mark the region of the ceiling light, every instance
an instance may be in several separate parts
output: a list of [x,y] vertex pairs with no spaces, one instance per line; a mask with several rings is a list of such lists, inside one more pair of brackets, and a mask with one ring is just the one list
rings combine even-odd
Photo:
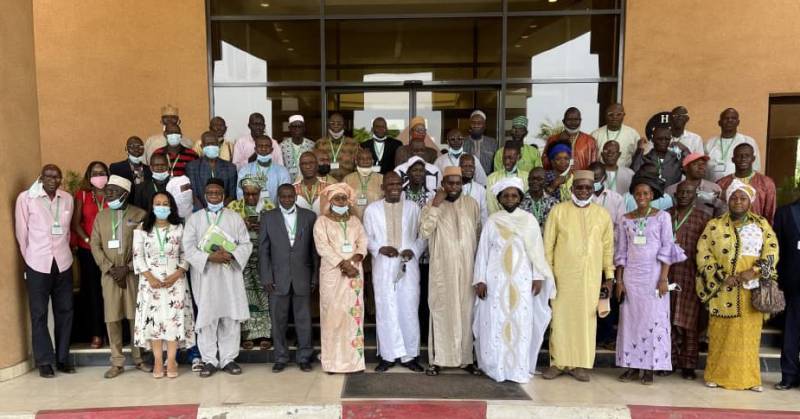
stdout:
[[294,50],[294,48],[290,47],[286,49],[288,50],[286,51],[293,52]]
[[537,28],[537,25],[533,24],[532,24],[528,26],[530,27],[529,28],[533,29]]
[[553,3],[557,2],[557,0],[548,0],[549,3]]
[[519,48],[522,46],[519,44],[515,44],[514,46],[515,48]]
[[283,29],[279,27],[275,27],[275,31],[278,32],[282,32],[283,30]]
[[270,7],[270,4],[266,2],[262,2],[261,4],[260,2],[260,6],[266,8]]
[[287,39],[282,39],[282,42],[284,43],[288,43],[291,41]]
[[529,37],[529,35],[522,35],[521,38],[524,39],[528,39]]

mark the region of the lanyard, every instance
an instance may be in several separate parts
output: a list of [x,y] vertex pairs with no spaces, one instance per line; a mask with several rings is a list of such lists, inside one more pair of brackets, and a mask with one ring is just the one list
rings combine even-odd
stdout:
[[217,226],[221,220],[223,216],[224,212],[220,211],[215,219],[214,223],[211,222],[209,215],[209,211],[207,210],[206,209],[205,214],[206,218],[209,225],[210,226]]
[[727,165],[728,155],[734,142],[736,137],[730,139],[730,142],[729,142],[727,147],[724,147],[724,143],[723,140],[724,140],[720,135],[719,142],[719,146],[721,155],[720,162],[726,163]]
[[117,229],[118,229],[120,223],[124,217],[127,210],[123,211],[122,215],[120,217],[116,217],[119,211],[117,210],[111,210],[111,222],[112,236],[112,240],[116,240]]
[[167,234],[166,228],[165,230],[165,234],[163,240],[158,227],[154,227],[154,230],[155,228],[159,247],[159,253],[160,257],[164,257],[165,255],[165,249]]
[[169,170],[170,176],[174,176],[174,170],[176,166],[180,159],[180,154],[176,153],[175,161],[173,162],[172,162],[170,157],[169,152],[165,152],[165,155],[167,159],[168,163]]
[[347,223],[344,221],[339,220],[338,223],[343,232],[344,242],[344,244],[348,244],[350,243],[347,235]]
[[299,145],[296,145],[293,140],[290,140],[291,148],[291,161],[292,167],[299,167],[299,163],[300,149],[303,146],[304,142]]
[[60,212],[61,204],[61,198],[58,194],[55,198],[56,204],[56,210],[57,211],[53,212],[52,204],[52,200],[46,197],[43,198],[48,201],[48,205],[50,214],[53,220],[53,226],[60,226],[59,216]]
[[364,181],[365,176],[359,176],[360,189],[362,194],[362,195],[366,195],[368,185],[372,175],[372,173],[371,173],[367,176],[366,177],[366,181]]
[[647,211],[644,217],[641,217],[636,220],[636,224],[637,226],[636,230],[637,236],[644,236],[648,220],[648,218],[651,212],[652,208],[653,207],[648,207]]
[[334,140],[331,140],[331,144],[332,162],[338,162],[338,157],[342,148],[344,144],[344,139],[340,140],[339,146],[334,150],[333,141]]
[[606,124],[606,141],[617,141],[617,140],[621,133],[622,129],[622,127],[617,131],[615,136],[612,140],[612,138],[610,138],[608,127]]
[[616,191],[616,186],[617,182],[618,172],[607,172],[607,174],[609,173],[613,173],[613,178],[611,179],[607,179],[608,190],[609,189]]
[[[286,225],[289,230],[291,240],[294,240],[296,233],[298,221],[298,218],[296,214],[295,217],[293,225],[289,223],[288,214],[285,214],[284,217],[285,217]],[[296,213],[297,209],[296,211],[295,209],[295,215]]]
[[533,214],[539,223],[543,223],[544,219],[544,214],[545,200],[543,196],[539,201],[535,201],[531,195],[532,206],[532,210]]
[[[676,234],[681,227],[687,220],[692,213],[694,208],[695,207],[691,207],[679,222],[678,221],[677,219],[673,221],[673,232]],[[678,214],[677,209],[676,211],[676,217]]]
[[92,191],[92,198],[98,209],[98,211],[102,209],[104,209],[103,208],[105,204],[105,196],[103,196],[101,200],[98,200],[96,195],[94,191]]
[[311,193],[309,196],[309,190],[306,186],[301,183],[301,189],[305,198],[309,205],[312,205],[317,195],[317,191],[319,183],[315,182],[312,186],[310,191]]

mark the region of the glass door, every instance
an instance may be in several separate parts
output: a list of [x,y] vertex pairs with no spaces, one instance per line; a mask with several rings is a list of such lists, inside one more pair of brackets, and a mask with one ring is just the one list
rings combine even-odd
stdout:
[[396,138],[401,131],[406,128],[409,121],[411,98],[411,92],[407,89],[384,89],[376,90],[360,88],[362,89],[329,89],[327,95],[327,115],[329,116],[335,112],[341,113],[345,120],[346,131],[352,133],[353,138],[361,142],[365,141],[371,137],[371,129],[373,120],[378,117],[382,117],[386,120],[389,131],[389,136]]
[[443,88],[422,87],[413,90],[415,114],[424,117],[427,122],[428,133],[441,148],[447,147],[444,140],[448,131],[452,129],[460,129],[465,136],[470,133],[470,116],[476,110],[480,110],[486,114],[485,129],[484,135],[497,138],[499,128],[503,125],[498,123],[497,116],[501,114],[498,107],[499,88],[489,86],[485,87]]

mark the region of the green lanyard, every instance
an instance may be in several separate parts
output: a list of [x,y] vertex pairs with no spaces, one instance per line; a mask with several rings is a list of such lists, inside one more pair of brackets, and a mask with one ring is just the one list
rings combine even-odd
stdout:
[[304,196],[309,205],[312,205],[317,195],[317,191],[319,183],[317,182],[312,186],[310,195],[309,196],[309,191],[307,187],[303,184],[301,182],[300,186]]
[[637,228],[636,230],[637,236],[644,236],[648,220],[648,218],[652,210],[652,207],[648,207],[647,211],[644,217],[638,218],[636,221]]
[[608,189],[616,191],[616,187],[618,175],[618,172],[613,172],[614,176],[613,175],[613,179],[608,180]]
[[735,141],[735,137],[730,139],[730,141],[727,147],[728,148],[724,147],[723,139],[721,136],[719,139],[719,145],[721,152],[721,157],[720,162],[727,163],[728,159],[728,154],[730,151],[734,141]]
[[[692,213],[695,207],[691,207],[679,222],[678,221],[677,219],[673,221],[673,237],[676,238],[679,230],[686,221],[687,221],[689,217]],[[678,214],[676,209],[676,211],[676,217]]]
[[117,210],[111,210],[111,220],[112,236],[112,240],[116,240],[117,228],[118,228],[120,223],[124,217],[127,210],[123,211],[122,216],[118,217],[117,216],[117,215],[119,211]]
[[338,147],[334,151],[333,140],[331,140],[331,144],[332,162],[338,162],[338,157],[343,146],[344,142],[343,138],[340,142]]
[[290,236],[291,236],[291,240],[294,240],[296,234],[298,222],[298,215],[296,214],[297,210],[295,208],[295,217],[293,225],[291,225],[287,222],[286,224],[289,230]]
[[535,201],[531,195],[532,206],[532,210],[533,214],[539,223],[543,223],[545,200],[543,196],[539,201]]
[[103,208],[105,204],[105,197],[103,196],[104,197],[100,200],[98,200],[96,195],[94,191],[92,193],[92,198],[98,209],[98,211],[102,209],[104,209]]
[[164,153],[167,159],[168,163],[169,170],[170,176],[174,176],[174,170],[176,166],[180,159],[180,153],[176,153],[176,155],[174,163],[172,162],[171,161],[169,154],[169,152]]
[[221,210],[213,223],[211,221],[209,215],[209,211],[207,210],[206,209],[205,214],[206,218],[209,225],[210,226],[217,226],[221,220],[224,214],[222,210]]
[[367,189],[368,185],[372,175],[372,173],[371,173],[367,176],[366,177],[366,181],[363,181],[364,177],[359,175],[359,179],[361,194],[366,197]]
[[346,245],[350,243],[347,234],[347,223],[344,221],[338,221],[339,225],[343,232],[344,242],[345,246]]
[[44,197],[48,202],[49,211],[53,220],[53,226],[60,226],[60,222],[59,217],[61,205],[60,206],[61,201],[61,197],[57,194],[55,198],[56,204],[56,210],[57,211],[53,212],[52,207],[52,201],[46,197]]
[[158,227],[154,227],[155,231],[156,229],[156,234],[159,246],[159,254],[162,259],[165,255],[165,249],[166,243],[167,233],[165,230],[165,234],[163,240],[162,238]]

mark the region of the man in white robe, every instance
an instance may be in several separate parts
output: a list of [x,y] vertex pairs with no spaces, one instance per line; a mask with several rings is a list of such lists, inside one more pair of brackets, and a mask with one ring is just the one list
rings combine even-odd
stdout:
[[488,218],[488,210],[486,196],[486,187],[474,181],[474,176],[478,167],[482,167],[480,163],[472,154],[463,153],[459,159],[459,165],[462,171],[462,178],[464,194],[470,196],[478,202],[481,216],[481,225],[485,225]]
[[214,374],[220,366],[225,372],[234,375],[241,374],[242,370],[234,360],[239,355],[240,341],[240,323],[250,318],[248,302],[244,285],[243,270],[253,249],[245,223],[237,213],[224,207],[224,186],[221,180],[211,177],[205,187],[206,208],[191,215],[187,220],[182,241],[186,259],[191,265],[190,280],[198,311],[195,328],[198,335],[197,342],[204,365],[199,376],[208,377]]
[[493,214],[482,231],[476,257],[473,285],[478,299],[475,306],[473,328],[478,365],[484,373],[499,382],[509,380],[526,384],[535,371],[538,356],[551,316],[548,300],[555,295],[554,278],[546,261],[541,233],[537,219],[531,214],[518,208],[522,199],[524,185],[519,178],[506,178],[494,185],[492,192],[496,196],[504,210]]
[[438,189],[433,200],[423,208],[420,218],[420,235],[429,242],[430,266],[428,290],[428,302],[430,313],[428,345],[430,366],[425,374],[438,375],[441,367],[460,367],[472,374],[481,374],[473,364],[472,308],[474,303],[474,292],[471,286],[473,277],[474,257],[480,229],[480,211],[476,200],[462,193],[462,173],[459,167],[447,167],[444,173],[442,188]]
[[368,205],[363,216],[363,222],[368,238],[368,249],[372,257],[372,279],[375,296],[377,337],[379,342],[378,353],[381,359],[375,371],[384,372],[394,366],[399,358],[401,365],[415,372],[424,371],[415,358],[419,355],[420,333],[418,314],[420,291],[420,280],[419,259],[426,247],[425,241],[419,237],[418,230],[420,209],[415,203],[401,198],[402,192],[402,179],[394,172],[388,172],[383,179],[382,186],[385,198]]
[[[434,164],[440,171],[444,171],[445,168],[451,166],[460,166],[460,158],[468,155],[474,157],[475,156],[465,151],[463,146],[465,138],[459,129],[452,129],[447,134],[446,138],[448,146],[445,154],[439,155]],[[473,170],[472,180],[480,185],[485,186],[487,181],[487,175],[483,168],[479,163]]]

